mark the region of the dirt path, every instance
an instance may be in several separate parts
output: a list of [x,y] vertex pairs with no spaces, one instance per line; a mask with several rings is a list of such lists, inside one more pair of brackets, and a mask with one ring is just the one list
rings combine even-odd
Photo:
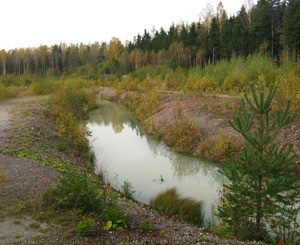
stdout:
[[[41,232],[33,228],[37,225],[46,228],[46,224],[39,223],[32,218],[28,216],[23,217],[21,216],[16,217],[10,214],[14,212],[4,211],[12,205],[15,207],[22,206],[28,200],[40,198],[43,192],[51,186],[55,184],[56,180],[54,172],[47,167],[36,160],[25,158],[19,158],[6,154],[0,153],[0,171],[4,174],[5,180],[2,187],[0,187],[0,203],[1,207],[0,218],[0,244],[21,244],[30,242],[32,238],[41,235]],[[26,97],[28,98],[15,99],[0,103],[0,152],[4,152],[11,138],[17,132],[17,128],[20,124],[18,117],[26,105],[39,101],[42,97]]]
[[[2,202],[12,201],[21,198],[25,198],[40,197],[41,195],[49,186],[53,185],[55,177],[54,172],[46,166],[41,164],[35,160],[27,158],[17,158],[6,154],[0,153],[0,172],[3,172],[6,179],[4,186],[3,184],[1,199]],[[17,127],[22,123],[18,121],[18,117],[23,109],[29,104],[35,102],[41,99],[41,97],[28,97],[26,98],[16,99],[0,103],[0,145],[1,151],[4,151],[9,143],[9,139],[17,132]]]

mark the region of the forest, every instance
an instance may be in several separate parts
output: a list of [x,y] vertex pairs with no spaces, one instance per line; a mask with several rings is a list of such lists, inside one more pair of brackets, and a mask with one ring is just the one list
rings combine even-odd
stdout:
[[221,60],[229,61],[235,57],[245,58],[256,53],[268,56],[280,67],[286,60],[297,62],[299,53],[300,41],[300,5],[299,0],[282,1],[278,0],[259,0],[255,6],[242,6],[239,12],[233,16],[228,16],[221,1],[217,7],[216,12],[209,4],[198,22],[189,24],[181,23],[176,25],[173,23],[168,30],[161,29],[148,31],[144,30],[143,34],[137,34],[132,41],[127,41],[124,46],[118,38],[113,38],[109,43],[77,44],[69,44],[62,43],[49,47],[45,45],[35,48],[23,48],[0,52],[0,74],[45,74],[49,73],[58,76],[74,73],[92,74],[98,76],[109,74],[115,74],[119,77],[123,75],[149,65],[164,64],[174,69],[178,67],[189,68],[198,67],[202,68],[215,64]]

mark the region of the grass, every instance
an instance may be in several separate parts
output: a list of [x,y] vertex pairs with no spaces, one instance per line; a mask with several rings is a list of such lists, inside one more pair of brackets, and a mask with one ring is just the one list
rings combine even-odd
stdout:
[[181,197],[176,188],[172,188],[165,191],[159,194],[153,199],[150,202],[150,207],[155,208],[169,215],[174,215],[184,220],[200,226],[203,225],[203,221],[204,217],[202,209],[203,207],[203,203],[199,201],[194,200],[190,198],[185,198]]
[[154,228],[150,220],[149,219],[145,219],[147,220],[144,220],[140,226],[141,230],[144,231],[153,231],[154,229]]
[[12,223],[12,224],[17,225],[21,224],[20,220],[14,220]]
[[38,223],[31,223],[31,225],[30,223],[28,227],[32,229],[39,229],[40,228],[40,224]]

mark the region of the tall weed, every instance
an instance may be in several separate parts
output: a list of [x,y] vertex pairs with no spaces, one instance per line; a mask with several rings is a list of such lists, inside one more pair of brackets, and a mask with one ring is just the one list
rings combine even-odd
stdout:
[[180,196],[176,188],[172,188],[165,191],[159,194],[153,199],[150,202],[150,206],[157,209],[170,215],[175,215],[182,219],[192,223],[196,225],[202,225],[204,217],[202,210],[203,204],[202,202],[196,201],[190,198],[184,198]]

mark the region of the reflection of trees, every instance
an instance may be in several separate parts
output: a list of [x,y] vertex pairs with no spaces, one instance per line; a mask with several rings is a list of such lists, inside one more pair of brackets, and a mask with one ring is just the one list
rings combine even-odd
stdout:
[[150,135],[146,135],[147,142],[152,152],[156,155],[162,155],[170,160],[173,166],[174,174],[178,179],[180,179],[185,176],[196,175],[201,171],[204,175],[208,175],[214,178],[216,182],[223,182],[222,175],[219,174],[217,166],[214,164],[209,162],[203,161],[195,157],[177,152],[171,148],[167,146],[162,142],[156,139]]
[[104,102],[99,105],[98,109],[92,111],[89,115],[89,122],[107,126],[111,124],[113,129],[116,134],[121,133],[124,128],[124,124],[129,126],[131,128],[136,131],[139,136],[140,134],[138,128],[135,121],[132,118],[129,111],[124,107],[118,104],[114,103],[106,102]]

